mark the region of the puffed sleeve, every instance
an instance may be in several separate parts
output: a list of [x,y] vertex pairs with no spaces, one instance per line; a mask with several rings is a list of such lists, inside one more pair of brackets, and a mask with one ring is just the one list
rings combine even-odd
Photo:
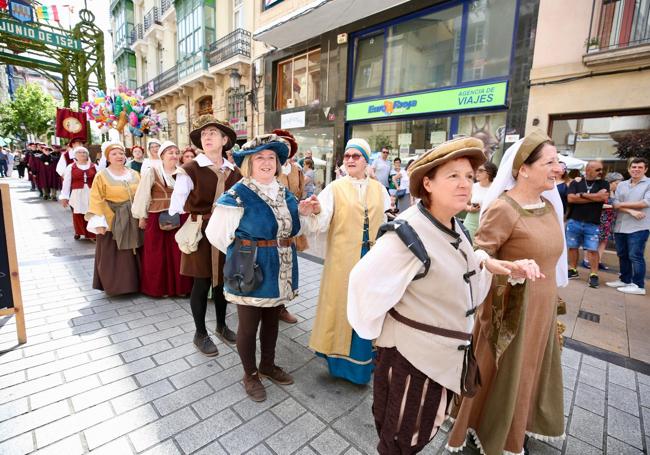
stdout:
[[[405,245],[394,232],[388,232],[378,240],[374,247],[354,266],[350,274],[348,291],[347,314],[349,323],[362,339],[375,339],[380,335],[386,313],[401,299],[406,289],[416,275],[423,267],[422,263]],[[378,269],[382,271],[381,285],[377,286],[377,281],[371,278],[376,275]]]
[[148,210],[151,199],[151,190],[155,182],[154,169],[150,168],[141,174],[140,181],[135,194],[132,206],[132,214],[135,219],[146,219],[148,215]]
[[172,216],[177,213],[181,214],[184,213],[184,206],[190,193],[194,188],[192,180],[185,172],[182,168],[178,168],[175,178],[175,182],[173,191],[171,197],[169,212]]
[[63,173],[63,178],[62,187],[59,199],[64,200],[62,199],[68,200],[70,199],[71,189],[72,168],[72,164],[66,167]]
[[106,184],[102,173],[100,173],[94,178],[90,193],[89,205],[88,210],[84,217],[88,222],[88,230],[93,233],[97,233],[96,229],[100,227],[109,228],[105,217],[106,209]]
[[228,247],[233,241],[235,237],[235,233],[244,214],[244,208],[239,206],[234,197],[227,193],[220,195],[206,228],[206,237],[211,244],[225,254]]
[[501,247],[511,236],[516,223],[518,219],[518,213],[510,204],[502,199],[496,199],[480,219],[479,229],[477,230],[474,241],[475,248],[485,251],[490,257],[498,257],[497,254]]

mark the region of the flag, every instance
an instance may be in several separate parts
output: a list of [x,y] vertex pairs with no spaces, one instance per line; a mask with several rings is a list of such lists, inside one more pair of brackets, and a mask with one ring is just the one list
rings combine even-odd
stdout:
[[59,16],[58,9],[56,5],[48,7],[49,6],[38,6],[34,8],[38,19],[48,21],[52,19],[57,22],[60,22]]
[[87,125],[86,114],[83,112],[76,112],[66,108],[57,108],[56,117],[56,137],[65,138],[71,139],[80,136],[86,139],[87,135]]
[[0,8],[2,9],[6,9],[8,6],[7,0],[0,0]]

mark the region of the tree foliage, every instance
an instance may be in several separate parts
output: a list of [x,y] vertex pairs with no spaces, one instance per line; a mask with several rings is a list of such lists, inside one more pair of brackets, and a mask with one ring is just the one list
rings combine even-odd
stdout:
[[18,88],[15,93],[13,100],[0,104],[0,136],[11,136],[27,141],[27,135],[31,134],[37,137],[42,137],[52,129],[55,124],[56,106],[53,97],[43,91],[39,84],[30,83]]
[[612,133],[612,138],[616,141],[617,153],[618,156],[623,159],[627,159],[635,157],[642,157],[650,160],[650,130],[646,129],[647,130],[638,130],[616,133]]

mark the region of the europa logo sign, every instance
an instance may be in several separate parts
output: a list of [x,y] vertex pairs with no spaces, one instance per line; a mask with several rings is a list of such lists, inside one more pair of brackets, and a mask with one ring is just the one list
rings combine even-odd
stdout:
[[417,106],[417,100],[402,101],[400,100],[393,101],[389,100],[384,100],[382,105],[372,105],[368,106],[368,113],[377,113],[381,112],[387,115],[397,114],[404,113],[408,112],[408,110]]

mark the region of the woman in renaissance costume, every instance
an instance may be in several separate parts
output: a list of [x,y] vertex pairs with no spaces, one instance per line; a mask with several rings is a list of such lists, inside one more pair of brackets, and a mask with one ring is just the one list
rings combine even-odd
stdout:
[[[501,261],[491,258],[483,251],[474,251],[470,240],[455,217],[465,206],[470,195],[476,168],[485,161],[482,142],[474,138],[460,138],[443,143],[423,155],[409,167],[411,193],[421,201],[398,216],[397,220],[383,229],[389,230],[351,271],[348,298],[348,319],[356,331],[365,338],[374,339],[378,350],[377,368],[374,375],[373,412],[380,441],[376,450],[381,454],[409,454],[419,452],[433,438],[444,419],[447,406],[455,394],[475,394],[477,383],[471,367],[472,331],[476,309],[489,290],[493,273],[534,277],[536,270],[532,261]],[[367,278],[378,270],[382,271],[381,285]]]
[[390,198],[386,189],[376,180],[368,177],[367,170],[371,149],[366,140],[353,138],[347,142],[344,154],[344,163],[347,175],[329,184],[318,196],[321,208],[320,214],[309,222],[317,221],[317,226],[309,226],[309,231],[327,232],[327,245],[316,316],[309,345],[318,355],[326,359],[330,374],[357,384],[367,384],[371,377],[374,354],[371,340],[361,338],[351,327],[347,319],[348,278],[353,267],[370,249],[376,238],[380,225],[386,221],[385,211],[390,208]]
[[140,179],[138,173],[126,167],[125,147],[119,142],[107,142],[102,145],[102,150],[107,162],[107,167],[99,172],[95,176],[91,190],[89,207],[85,217],[88,222],[88,230],[97,234],[97,241],[93,281],[93,288],[104,291],[111,296],[139,292],[140,247],[143,243],[142,232],[138,227],[138,221],[131,216],[131,207]]
[[523,281],[505,277],[495,277],[488,297],[479,310],[474,331],[475,355],[481,372],[482,386],[474,397],[464,397],[455,413],[456,419],[447,444],[447,450],[458,452],[464,447],[468,434],[472,436],[481,452],[487,455],[524,453],[525,436],[548,441],[564,439],[563,388],[559,338],[556,323],[558,286],[566,285],[567,279],[562,203],[554,182],[562,173],[555,146],[544,133],[533,132],[509,148],[502,161],[498,173],[483,202],[479,228],[475,237],[475,247],[500,260],[511,260],[528,257],[537,262],[544,278]]
[[63,208],[72,207],[72,214],[75,240],[77,240],[82,236],[87,239],[95,240],[95,234],[87,230],[87,222],[85,219],[85,215],[88,210],[90,195],[90,189],[97,171],[95,164],[90,161],[88,150],[82,146],[78,146],[74,151],[75,161],[64,169],[62,190],[59,198]]
[[141,292],[152,297],[179,296],[189,294],[192,287],[192,278],[180,275],[181,252],[175,239],[175,234],[188,215],[169,217],[168,212],[175,183],[174,176],[176,175],[180,152],[177,146],[172,141],[164,141],[159,148],[160,159],[152,166],[144,170],[141,175],[141,180],[135,195],[132,211],[133,216],[139,220],[139,227],[144,230],[144,243],[142,251]]

